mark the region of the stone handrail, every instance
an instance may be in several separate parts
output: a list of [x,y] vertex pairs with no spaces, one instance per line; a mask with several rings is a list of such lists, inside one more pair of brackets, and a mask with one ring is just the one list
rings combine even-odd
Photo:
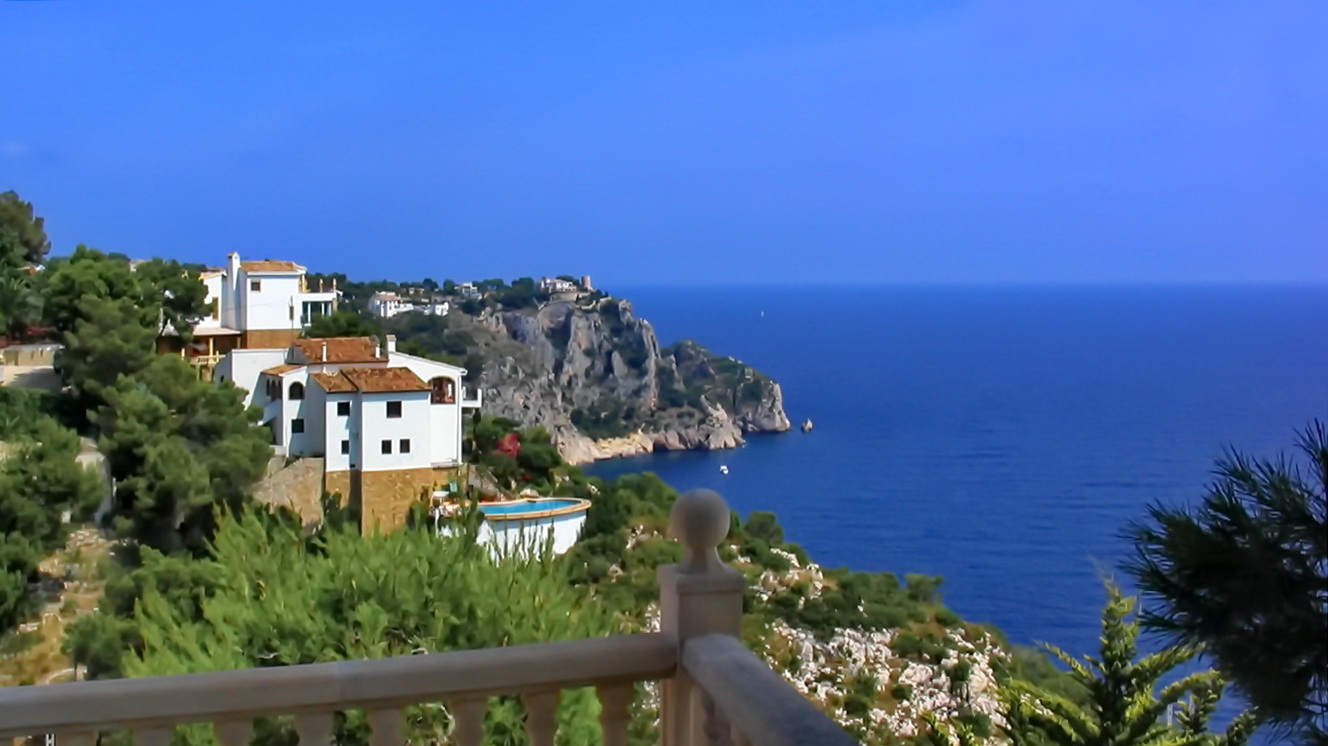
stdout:
[[375,733],[374,744],[394,742],[402,726],[402,706],[427,702],[448,702],[461,732],[476,725],[481,733],[487,696],[522,694],[531,713],[546,711],[551,718],[561,689],[595,685],[605,706],[605,731],[621,730],[624,738],[634,682],[672,677],[676,667],[676,644],[662,634],[639,634],[592,639],[371,660],[348,661],[208,673],[0,689],[0,739],[54,732],[58,741],[91,739],[99,731],[131,729],[138,740],[171,731],[175,725],[214,722],[219,736],[242,725],[234,743],[247,743],[252,719],[264,715],[295,714],[302,741],[330,728],[334,711],[366,710]]
[[687,643],[683,653],[682,664],[704,693],[703,706],[722,734],[726,724],[740,741],[771,746],[799,746],[804,744],[849,745],[857,743],[849,734],[822,713],[734,637],[716,634],[694,638]]
[[662,741],[665,746],[821,743],[850,744],[853,740],[743,646],[739,639],[745,579],[720,561],[716,549],[729,529],[729,509],[717,493],[697,489],[678,498],[671,516],[673,534],[686,546],[682,563],[660,568],[660,632],[466,651],[194,674],[0,689],[0,739],[54,733],[60,746],[93,746],[100,732],[130,730],[137,746],[170,746],[177,725],[211,723],[220,746],[248,746],[256,716],[291,715],[303,746],[326,746],[333,741],[335,712],[363,710],[372,732],[368,746],[396,746],[405,742],[405,706],[444,702],[452,721],[451,739],[460,746],[479,746],[484,740],[488,696],[521,695],[526,712],[525,724],[532,746],[553,746],[562,689],[595,686],[602,709],[600,718],[605,746],[625,746],[636,682],[662,680],[660,710]]

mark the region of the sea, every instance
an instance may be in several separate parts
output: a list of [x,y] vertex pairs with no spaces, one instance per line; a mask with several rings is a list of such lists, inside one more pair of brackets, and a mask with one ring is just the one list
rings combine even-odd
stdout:
[[[1121,532],[1151,504],[1189,505],[1200,501],[1226,448],[1266,458],[1292,453],[1297,433],[1314,418],[1328,419],[1328,286],[1146,286],[791,287],[609,288],[653,324],[662,345],[689,338],[755,367],[780,382],[794,432],[750,436],[745,447],[728,451],[668,453],[601,462],[587,470],[601,478],[650,470],[681,491],[701,486],[719,491],[738,512],[775,511],[789,540],[800,544],[822,565],[944,576],[943,600],[968,620],[994,623],[1015,643],[1049,642],[1076,654],[1097,653],[1104,577],[1132,587],[1119,565],[1131,548]],[[807,418],[815,425],[811,434],[795,429]]]

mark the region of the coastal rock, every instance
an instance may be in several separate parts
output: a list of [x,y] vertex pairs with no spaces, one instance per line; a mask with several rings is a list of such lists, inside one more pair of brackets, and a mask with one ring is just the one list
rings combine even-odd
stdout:
[[791,428],[779,384],[735,358],[719,356],[690,340],[663,349],[650,323],[638,317],[629,301],[604,297],[588,301],[553,301],[536,308],[514,310],[484,309],[472,316],[459,312],[436,322],[472,341],[476,353],[466,361],[485,391],[485,413],[508,418],[523,426],[544,425],[565,460],[578,463],[671,450],[713,450],[741,446],[749,433],[785,432]]

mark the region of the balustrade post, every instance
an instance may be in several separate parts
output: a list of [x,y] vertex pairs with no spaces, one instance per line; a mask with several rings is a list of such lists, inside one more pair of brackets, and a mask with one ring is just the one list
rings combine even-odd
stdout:
[[[661,632],[672,637],[678,646],[678,661],[682,660],[682,649],[688,639],[706,634],[721,634],[740,637],[743,599],[746,583],[742,575],[720,561],[716,548],[727,536],[730,525],[730,512],[724,499],[714,491],[699,489],[682,494],[674,505],[671,514],[671,533],[685,548],[681,563],[659,567]],[[680,666],[676,676],[663,682],[661,708],[662,743],[666,746],[688,746],[705,743],[704,724],[705,715],[695,683]]]

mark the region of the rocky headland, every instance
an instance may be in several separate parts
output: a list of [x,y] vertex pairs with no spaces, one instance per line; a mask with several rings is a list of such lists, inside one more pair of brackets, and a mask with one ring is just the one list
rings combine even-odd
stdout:
[[783,432],[791,429],[778,382],[734,358],[718,355],[689,340],[662,348],[651,323],[635,315],[630,301],[598,295],[576,300],[555,300],[527,308],[511,309],[490,305],[453,312],[445,317],[418,317],[389,327],[403,340],[414,340],[439,351],[466,355],[462,361],[472,375],[468,383],[484,389],[484,413],[510,419],[524,426],[542,425],[549,431],[563,458],[572,463],[670,450],[719,449],[741,446],[748,434]]

